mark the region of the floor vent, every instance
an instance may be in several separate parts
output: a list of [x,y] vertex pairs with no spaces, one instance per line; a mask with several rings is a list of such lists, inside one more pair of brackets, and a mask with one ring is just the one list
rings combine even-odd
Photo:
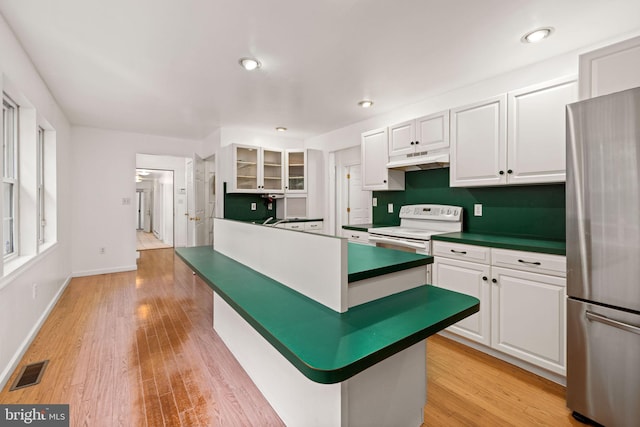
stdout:
[[12,386],[9,391],[13,391],[19,389],[35,385],[39,383],[43,375],[45,369],[49,361],[45,360],[27,365],[24,367],[22,369],[16,380]]

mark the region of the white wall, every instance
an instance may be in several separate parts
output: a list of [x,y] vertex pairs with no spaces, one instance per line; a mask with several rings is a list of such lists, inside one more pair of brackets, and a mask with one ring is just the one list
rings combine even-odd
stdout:
[[[73,274],[77,276],[132,270],[136,269],[135,207],[135,182],[136,154],[140,153],[182,157],[190,157],[201,150],[201,141],[190,140],[82,127],[72,127],[71,138],[73,151],[71,164],[72,176],[71,192],[75,195],[72,204],[72,218],[73,222],[72,239]],[[105,248],[105,254],[97,253],[100,246]],[[128,198],[132,202],[124,205],[122,200]],[[178,177],[179,173],[175,173],[174,178]]]
[[[0,14],[0,70],[4,80],[11,81],[13,87],[20,91],[36,110],[39,116],[45,118],[56,130],[57,186],[57,217],[58,243],[49,250],[7,277],[0,280],[0,388],[5,383],[59,295],[68,282],[71,274],[71,198],[70,125],[43,81],[7,25],[4,19]],[[38,284],[37,298],[33,298],[32,289],[33,284]]]

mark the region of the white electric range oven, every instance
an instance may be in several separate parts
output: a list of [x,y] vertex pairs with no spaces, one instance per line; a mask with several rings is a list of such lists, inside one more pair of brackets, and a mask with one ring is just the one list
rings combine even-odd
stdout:
[[[400,226],[368,228],[369,241],[377,246],[412,252],[427,255],[431,255],[431,235],[462,231],[462,217],[463,208],[458,206],[426,204],[402,206],[399,213],[400,221]],[[428,280],[430,283],[430,268],[429,266]]]

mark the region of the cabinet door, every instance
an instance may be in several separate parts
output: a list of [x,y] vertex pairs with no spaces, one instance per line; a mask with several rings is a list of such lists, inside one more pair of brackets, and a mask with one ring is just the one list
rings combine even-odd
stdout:
[[430,151],[444,149],[449,147],[449,110],[422,117],[416,120],[416,143],[415,148],[416,152]]
[[412,120],[389,127],[389,142],[388,146],[389,150],[389,156],[394,156],[405,155],[414,153],[415,149],[416,134],[415,130],[415,121]]
[[587,53],[579,56],[580,99],[586,99],[616,92],[640,86],[640,43],[640,36]]
[[562,375],[566,372],[565,354],[566,324],[565,318],[566,290],[566,280],[562,278],[508,269],[492,267],[492,281],[495,280],[492,286],[492,346],[501,351]]
[[451,149],[450,172],[450,186],[455,187],[500,185],[506,183],[506,94],[481,102],[451,110]]
[[266,149],[265,147],[262,151],[261,178],[262,183],[259,183],[259,188],[265,192],[283,192],[284,188],[283,181],[284,181],[283,152],[280,150]]
[[508,134],[507,141],[508,165],[507,174],[508,183],[521,184],[556,182],[564,182],[566,173],[566,125],[565,112],[567,104],[577,101],[577,79],[572,77],[526,88],[508,93]]
[[395,170],[390,171],[386,166],[388,162],[388,133],[386,127],[381,129],[373,130],[362,134],[361,146],[362,170],[362,181],[364,190],[404,190],[404,172]]
[[261,166],[259,165],[260,157],[260,149],[256,147],[234,145],[233,148],[233,174],[234,184],[231,192],[247,192],[254,193],[258,191],[261,184],[259,180],[259,173]]
[[306,150],[286,150],[286,178],[285,189],[287,193],[305,193],[307,190],[307,157]]
[[489,346],[491,342],[490,335],[491,305],[489,277],[490,266],[444,258],[436,257],[433,266],[433,284],[439,287],[474,296],[480,300],[480,311],[462,320],[447,329],[449,331],[469,339]]

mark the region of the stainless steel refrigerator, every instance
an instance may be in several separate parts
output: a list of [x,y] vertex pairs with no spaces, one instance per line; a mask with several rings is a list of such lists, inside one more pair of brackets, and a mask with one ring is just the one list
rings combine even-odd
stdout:
[[640,426],[640,87],[567,105],[567,337],[567,405],[578,419],[585,417],[606,426]]

